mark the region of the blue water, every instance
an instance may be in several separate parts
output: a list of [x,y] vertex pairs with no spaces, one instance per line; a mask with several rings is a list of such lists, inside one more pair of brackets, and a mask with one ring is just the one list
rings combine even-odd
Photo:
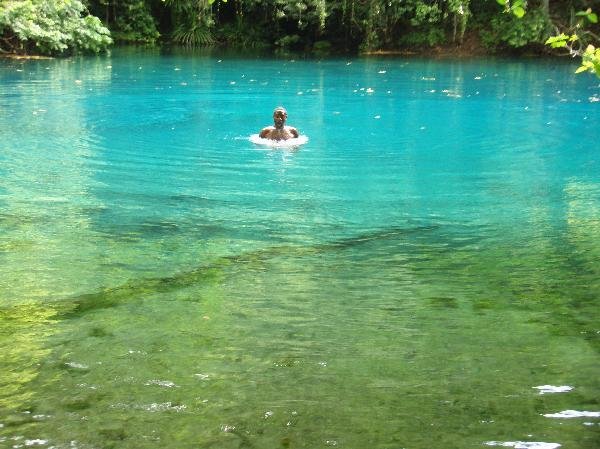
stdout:
[[[340,58],[320,60],[237,57],[227,54],[117,50],[110,56],[47,60],[0,60],[0,447],[109,448],[314,448],[323,447],[403,449],[507,447],[596,449],[600,443],[600,80],[588,74],[574,75],[574,61],[434,60],[411,58]],[[288,109],[288,122],[309,139],[299,148],[271,148],[253,144],[248,138],[272,122],[272,109],[281,105]],[[541,394],[538,386],[570,387]]]

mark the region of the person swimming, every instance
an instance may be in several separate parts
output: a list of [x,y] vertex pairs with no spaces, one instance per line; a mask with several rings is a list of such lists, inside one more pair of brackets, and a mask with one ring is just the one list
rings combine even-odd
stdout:
[[299,137],[299,134],[296,128],[290,126],[286,126],[285,123],[287,119],[287,111],[282,107],[277,107],[273,113],[274,126],[269,126],[262,129],[259,134],[260,138],[273,140],[277,141],[286,140]]

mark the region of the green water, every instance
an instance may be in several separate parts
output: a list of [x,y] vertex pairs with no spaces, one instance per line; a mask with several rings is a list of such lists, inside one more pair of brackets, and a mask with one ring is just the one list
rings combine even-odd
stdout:
[[[0,61],[0,447],[109,448],[293,448],[462,449],[504,444],[513,447],[592,449],[600,448],[600,177],[598,80],[573,75],[573,66],[544,62],[359,59],[318,61],[232,58],[227,56],[115,52],[111,57],[48,61]],[[263,149],[246,139],[268,123],[273,106],[286,105],[291,123],[310,138],[307,144],[296,150]],[[540,394],[541,385],[570,386],[571,391]],[[547,417],[569,409],[589,415],[571,418]]]

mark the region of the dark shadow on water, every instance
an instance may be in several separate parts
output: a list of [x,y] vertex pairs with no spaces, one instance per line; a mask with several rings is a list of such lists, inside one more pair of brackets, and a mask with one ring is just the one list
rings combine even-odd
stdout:
[[[54,319],[74,319],[99,310],[108,309],[149,297],[195,287],[208,287],[221,285],[228,274],[253,268],[268,269],[268,264],[283,259],[291,264],[305,265],[304,258],[311,262],[321,259],[332,259],[362,264],[374,258],[392,270],[405,264],[425,279],[431,276],[434,283],[442,277],[442,282],[456,282],[463,286],[473,285],[481,293],[470,298],[470,306],[474,313],[483,314],[503,308],[522,309],[534,314],[531,319],[561,335],[577,336],[588,341],[596,350],[600,350],[600,335],[594,330],[597,317],[596,297],[590,293],[589,286],[581,284],[581,270],[572,262],[573,255],[565,254],[558,260],[542,264],[536,251],[519,256],[513,255],[514,247],[503,247],[493,240],[486,242],[477,229],[470,229],[470,239],[453,239],[453,233],[464,237],[466,229],[454,229],[452,224],[430,224],[379,229],[348,237],[307,245],[281,245],[219,257],[210,262],[170,276],[133,279],[121,285],[103,288],[97,291],[63,298],[51,303]],[[429,308],[450,311],[460,308],[465,299],[441,291],[423,298]],[[18,313],[19,304],[0,309],[0,314]],[[206,298],[197,292],[186,301],[203,302]],[[548,314],[548,310],[555,310],[557,314]],[[507,252],[514,256],[508,259]]]
[[342,251],[361,245],[401,239],[413,234],[429,233],[440,227],[436,225],[409,228],[389,228],[329,242],[310,246],[278,246],[219,258],[210,264],[201,266],[189,271],[170,276],[137,280],[133,280],[117,287],[109,287],[96,292],[79,295],[62,300],[66,306],[60,316],[64,318],[69,318],[79,316],[94,310],[111,308],[131,298],[140,296],[174,291],[202,283],[207,285],[221,280],[223,270],[231,265],[264,262],[277,257],[309,257],[330,252]]

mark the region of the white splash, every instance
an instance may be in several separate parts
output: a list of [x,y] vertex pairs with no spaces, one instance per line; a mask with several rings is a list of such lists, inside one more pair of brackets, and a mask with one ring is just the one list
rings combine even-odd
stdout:
[[173,405],[170,401],[165,403],[153,403],[142,407],[144,410],[152,412],[173,411],[180,412],[186,409],[186,405]]
[[66,362],[65,365],[69,367],[74,369],[78,369],[85,370],[89,368],[90,367],[86,365],[81,363],[73,362]]
[[485,443],[485,445],[492,446],[512,447],[516,449],[558,449],[561,445],[557,443],[535,442],[524,442],[520,441],[512,442],[506,442],[490,441]]
[[462,96],[462,95],[452,90],[446,89],[441,91],[441,92],[446,94],[446,96],[453,98],[461,98]]
[[250,142],[254,143],[254,144],[266,146],[274,148],[292,148],[297,147],[304,144],[308,142],[308,137],[304,135],[298,137],[285,140],[275,140],[260,138],[258,134],[252,134],[249,138]]
[[558,413],[548,414],[544,414],[543,417],[554,418],[568,418],[591,417],[600,417],[600,412],[584,411],[566,410]]
[[549,393],[560,393],[567,392],[573,390],[573,387],[564,385],[562,386],[543,385],[541,386],[532,387],[539,390],[539,394],[541,395]]
[[130,349],[129,351],[128,349],[128,354],[133,354],[146,355],[148,354],[144,351],[140,350],[134,350]]
[[25,446],[45,445],[48,444],[48,440],[36,439],[32,439],[34,440],[25,440],[24,445],[25,443]]
[[144,384],[147,386],[154,385],[155,385],[163,387],[171,388],[176,386],[176,384],[170,381],[156,380],[150,380]]

